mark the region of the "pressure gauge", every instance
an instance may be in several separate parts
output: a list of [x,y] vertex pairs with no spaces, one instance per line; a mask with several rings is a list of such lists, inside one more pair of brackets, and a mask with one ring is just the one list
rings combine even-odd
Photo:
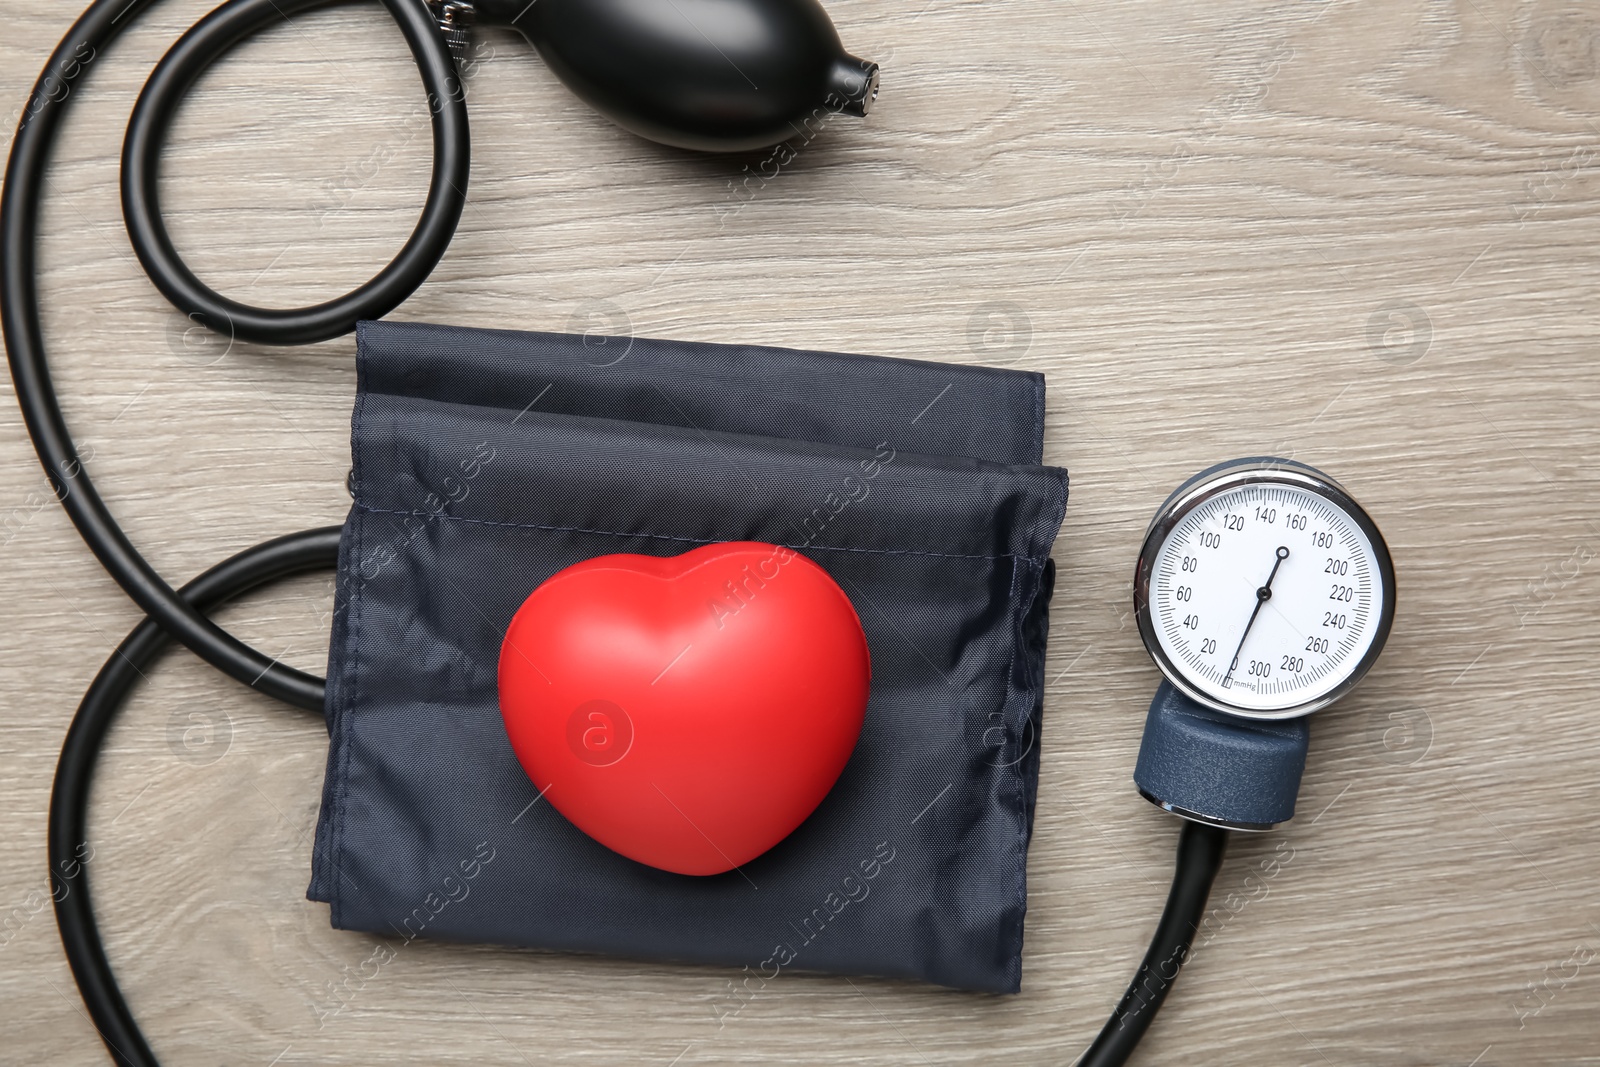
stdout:
[[1375,523],[1333,479],[1310,467],[1282,459],[1260,458],[1223,463],[1191,478],[1167,499],[1150,525],[1138,561],[1134,589],[1136,618],[1146,647],[1171,684],[1196,702],[1222,712],[1257,719],[1287,719],[1315,712],[1351,690],[1376,660],[1390,631],[1395,609],[1395,578],[1390,554]]

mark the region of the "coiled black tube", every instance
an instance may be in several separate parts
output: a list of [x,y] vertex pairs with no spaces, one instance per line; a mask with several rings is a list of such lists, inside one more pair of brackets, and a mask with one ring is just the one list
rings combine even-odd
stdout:
[[[68,962],[90,1015],[115,1063],[128,1067],[156,1067],[157,1062],[119,990],[99,935],[92,907],[86,834],[90,784],[100,750],[114,717],[144,673],[173,640],[153,619],[145,618],[106,660],[81,702],[64,741],[53,784],[49,818],[48,847],[55,914]],[[263,543],[234,556],[197,577],[177,594],[196,612],[207,612],[260,586],[297,574],[335,567],[341,528],[331,527],[303,532]]]
[[248,306],[221,296],[198,280],[176,253],[161,217],[158,188],[160,149],[177,106],[198,75],[245,37],[303,11],[345,0],[230,0],[200,20],[171,47],[149,77],[133,110],[124,142],[121,175],[122,206],[130,240],[150,279],[179,311],[214,331],[244,340],[279,345],[309,344],[349,333],[360,319],[379,319],[407,298],[431,273],[451,240],[464,204],[470,153],[466,112],[455,66],[436,24],[419,0],[388,4],[406,33],[429,94],[435,137],[433,171],[427,199],[414,232],[393,261],[376,276],[350,294],[304,309],[272,310]]
[[[204,660],[250,687],[301,708],[322,710],[323,680],[289,667],[238,640],[188,605],[137,551],[112,516],[81,463],[51,382],[40,326],[35,253],[38,218],[51,146],[65,111],[86,74],[110,44],[152,0],[96,0],[72,26],[47,63],[24,110],[10,154],[0,206],[0,319],[19,406],[51,486],[97,559],[140,607]],[[161,222],[157,192],[157,153],[173,109],[201,70],[247,34],[286,16],[333,0],[231,0],[191,28],[158,66],[135,109],[124,151],[123,197],[130,238],[153,282],[183,311],[212,328],[263,343],[298,344],[333,337],[353,329],[357,319],[382,317],[421,284],[447,247],[464,202],[470,149],[465,105],[451,55],[424,0],[382,0],[407,39],[429,95],[434,141],[433,173],[427,203],[415,231],[396,259],[372,281],[340,299],[311,308],[281,311],[251,308],[222,297],[199,282],[176,254]]]

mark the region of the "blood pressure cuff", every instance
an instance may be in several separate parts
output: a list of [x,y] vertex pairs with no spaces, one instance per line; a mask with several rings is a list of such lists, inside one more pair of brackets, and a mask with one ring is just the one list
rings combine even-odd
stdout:
[[[359,332],[359,384],[352,431],[354,505],[343,533],[326,709],[331,738],[308,897],[329,903],[334,927],[408,939],[419,936],[729,966],[748,989],[790,969],[913,978],[976,991],[1019,990],[1026,862],[1036,791],[1051,553],[1067,497],[1066,472],[1041,466],[1043,379],[1035,373],[770,348],[365,322]],[[507,624],[530,591],[561,568],[613,552],[668,556],[730,539],[786,544],[823,567],[850,597],[868,639],[873,677],[864,726],[851,760],[822,804],[791,836],[740,869],[704,878],[638,865],[588,838],[542,798],[512,753],[497,705],[497,659]]]

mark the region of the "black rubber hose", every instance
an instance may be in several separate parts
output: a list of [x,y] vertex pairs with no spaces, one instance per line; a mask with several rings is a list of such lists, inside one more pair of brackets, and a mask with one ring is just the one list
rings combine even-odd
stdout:
[[451,241],[465,202],[470,150],[464,99],[452,58],[434,19],[418,0],[389,5],[404,30],[427,87],[434,128],[433,172],[425,205],[411,237],[389,265],[361,287],[335,300],[304,309],[260,309],[225,298],[202,283],[179,257],[163,224],[159,199],[159,154],[176,108],[199,74],[243,39],[303,11],[349,0],[230,0],[194,24],[165,55],[146,82],[132,113],[124,143],[121,174],[122,206],[130,240],[149,277],[176,308],[195,321],[225,336],[274,345],[305,345],[349,333],[360,319],[379,319],[405,300],[431,273]]
[[[286,666],[238,640],[186,604],[137,551],[112,516],[81,463],[52,385],[43,342],[36,279],[37,222],[51,147],[65,111],[86,74],[112,42],[152,0],[98,0],[80,16],[54,51],[25,106],[12,147],[0,200],[0,319],[19,406],[51,487],[98,560],[141,608],[205,661],[263,693],[308,710],[322,710],[323,680]],[[230,321],[237,336],[270,343],[301,343],[348,332],[360,317],[380,318],[423,281],[449,242],[464,199],[470,150],[465,106],[449,51],[424,0],[382,0],[406,37],[429,95],[434,141],[433,179],[421,222],[398,258],[379,277],[341,300],[298,311],[253,310],[213,294],[183,266],[160,224],[155,177],[159,137],[182,93],[203,67],[249,30],[266,24],[266,14],[317,6],[308,0],[234,0],[190,30],[159,67],[135,115],[126,156],[136,164],[123,173],[130,239],[156,284],[186,313],[224,330]]]
[[[68,962],[89,1013],[115,1063],[129,1067],[156,1067],[157,1062],[120,992],[102,944],[92,908],[89,871],[93,864],[87,840],[87,815],[91,779],[108,730],[133,687],[173,640],[149,617],[140,623],[110,656],[83,697],[64,742],[53,783],[49,817],[48,852],[56,918]],[[258,587],[283,578],[336,566],[340,527],[330,527],[287,536],[251,548],[210,569],[183,588],[179,595],[197,611],[205,612]]]
[[1180,834],[1174,877],[1168,899],[1149,948],[1129,988],[1092,1045],[1078,1063],[1077,1067],[1120,1067],[1125,1064],[1153,1020],[1188,957],[1196,931],[1204,915],[1209,893],[1224,857],[1230,831],[1185,820]]

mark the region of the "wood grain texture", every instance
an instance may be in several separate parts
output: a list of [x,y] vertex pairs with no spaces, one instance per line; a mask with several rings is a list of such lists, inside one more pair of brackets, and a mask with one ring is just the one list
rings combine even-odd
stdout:
[[[422,941],[404,947],[330,1019],[318,1015],[379,942],[329,929],[325,908],[303,900],[326,737],[318,723],[253,696],[179,652],[154,672],[113,732],[94,797],[92,870],[109,953],[155,1048],[169,1064],[886,1064],[1069,1063],[1085,1046],[1132,972],[1164,896],[1176,826],[1136,796],[1128,779],[1155,673],[1131,623],[1128,582],[1142,526],[1169,488],[1206,463],[1242,454],[1287,453],[1336,473],[1376,515],[1396,554],[1402,597],[1389,650],[1358,694],[1318,718],[1299,818],[1280,835],[1237,841],[1215,892],[1218,919],[1136,1062],[1247,1065],[1600,1065],[1600,674],[1600,369],[1593,343],[1600,260],[1600,18],[1591,5],[1540,0],[1248,3],[837,0],[829,6],[849,47],[884,63],[884,96],[868,122],[834,121],[770,181],[744,183],[746,164],[659,149],[609,126],[568,95],[516,37],[486,32],[470,94],[475,157],[470,202],[449,256],[395,318],[541,330],[619,323],[645,336],[765,343],[1035,368],[1049,375],[1046,460],[1072,469],[1074,491],[1060,542],[1022,995],[995,999],[894,982],[786,975],[719,1030],[712,1008],[731,973]],[[115,513],[161,572],[178,582],[249,543],[343,518],[354,339],[295,350],[207,346],[155,292],[130,253],[116,198],[119,142],[135,92],[162,51],[208,5],[167,0],[94,65],[62,137],[41,224],[46,337],[70,422]],[[262,305],[308,304],[365,280],[404,240],[424,193],[430,147],[414,67],[376,4],[314,12],[246,44],[202,80],[177,121],[165,162],[170,225],[191,265],[222,291]],[[95,668],[138,617],[52,503],[12,403],[0,404],[0,517],[7,624],[0,628],[0,918],[0,1059],[16,1063],[101,1063],[46,907],[44,824],[53,765],[69,715]],[[304,579],[226,612],[230,626],[293,664],[320,671],[332,596],[327,580]],[[0,0],[0,102],[17,108],[77,5]],[[193,752],[172,741],[198,714],[218,723],[217,743]]]

